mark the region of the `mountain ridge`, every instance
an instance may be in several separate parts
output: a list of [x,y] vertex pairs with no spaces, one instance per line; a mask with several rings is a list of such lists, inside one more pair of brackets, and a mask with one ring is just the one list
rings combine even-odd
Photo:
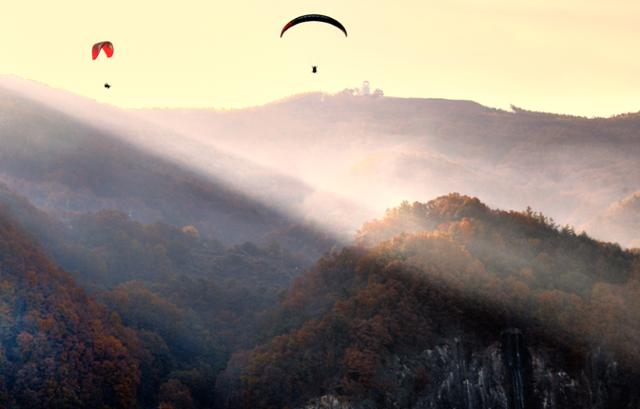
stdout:
[[[201,172],[126,139],[99,124],[78,120],[67,112],[49,108],[44,102],[30,99],[14,90],[0,94],[0,104],[4,105],[0,118],[0,179],[41,207],[61,213],[95,211],[105,208],[116,208],[146,222],[160,220],[181,226],[195,224],[203,234],[214,235],[226,241],[233,242],[286,233],[292,226],[299,225],[299,234],[305,230],[314,231],[313,222],[280,207],[279,203],[287,203],[293,208],[311,192],[309,188],[287,176],[276,175],[222,153],[218,155],[220,169],[235,168],[239,184]],[[258,188],[253,191],[265,197],[260,198],[241,188],[242,184],[250,182]],[[277,186],[288,186],[279,191],[278,204],[264,200],[277,190]]]
[[450,194],[426,203],[404,204],[362,228],[360,243],[325,256],[293,286],[269,321],[263,343],[252,349],[237,352],[217,382],[222,407],[322,409],[336,407],[351,409],[398,407],[417,409],[466,406],[481,409],[551,408],[555,409],[634,408],[640,401],[640,396],[632,385],[640,376],[637,369],[640,351],[634,341],[640,332],[632,317],[640,306],[637,302],[640,257],[613,244],[600,242],[558,226],[537,212],[510,212],[491,209],[475,198]]

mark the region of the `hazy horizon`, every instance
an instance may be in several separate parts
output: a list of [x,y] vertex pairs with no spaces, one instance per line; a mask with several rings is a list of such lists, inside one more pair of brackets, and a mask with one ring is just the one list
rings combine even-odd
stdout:
[[348,84],[343,88],[332,90],[311,89],[275,97],[267,100],[251,104],[228,107],[223,107],[211,105],[157,105],[123,106],[117,104],[110,100],[77,93],[72,90],[59,87],[37,79],[24,77],[14,74],[0,74],[0,79],[14,79],[44,86],[56,91],[67,92],[75,96],[89,99],[97,103],[127,111],[162,110],[178,110],[210,111],[221,113],[225,113],[255,109],[310,95],[320,95],[335,96],[347,91],[355,91],[357,96],[365,82],[369,82],[372,95],[375,90],[383,91],[382,97],[394,99],[421,100],[434,100],[468,102],[474,103],[486,108],[509,112],[513,112],[514,107],[528,112],[544,114],[559,115],[578,118],[597,119],[609,119],[631,114],[640,113],[640,104],[637,110],[616,112],[600,115],[596,114],[592,115],[567,112],[545,110],[544,108],[536,108],[516,103],[508,103],[503,106],[495,106],[486,104],[481,101],[462,97],[458,98],[452,98],[436,96],[412,96],[390,95],[380,88],[365,79],[359,83]]
[[[345,3],[334,0],[301,5],[291,0],[270,4],[254,1],[222,5],[196,0],[188,0],[179,7],[145,0],[138,2],[114,1],[98,16],[91,1],[66,0],[44,5],[32,0],[9,4],[2,10],[6,20],[0,29],[0,47],[3,51],[0,74],[17,75],[121,107],[195,107],[236,108],[254,106],[295,94],[313,91],[333,92],[356,86],[365,79],[391,96],[474,100],[484,105],[506,109],[512,104],[532,110],[586,116],[605,116],[638,111],[640,59],[632,52],[639,29],[633,18],[640,6],[632,1],[620,1],[613,7],[599,1],[537,2],[511,2],[492,0],[480,6],[469,0],[440,3],[411,1],[400,5],[375,6],[361,1]],[[343,22],[350,35],[346,38],[332,27],[316,23],[294,28],[281,39],[278,31],[291,17],[310,12],[329,14]],[[91,60],[90,47],[95,41],[111,40],[115,47],[114,58]],[[317,75],[311,74],[311,64],[320,67]],[[103,88],[104,81],[112,84],[110,91]]]

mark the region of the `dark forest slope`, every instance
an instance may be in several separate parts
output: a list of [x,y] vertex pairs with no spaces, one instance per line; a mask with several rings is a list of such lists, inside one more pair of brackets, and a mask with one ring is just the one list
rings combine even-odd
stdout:
[[[67,271],[96,298],[104,304],[103,315],[127,326],[126,335],[132,338],[140,368],[141,380],[133,398],[144,407],[156,405],[162,400],[173,402],[186,399],[197,408],[210,408],[213,402],[215,378],[220,370],[225,367],[230,354],[238,348],[254,345],[258,326],[263,312],[274,307],[280,295],[302,271],[307,262],[273,242],[263,247],[250,242],[227,247],[218,241],[201,237],[193,225],[181,229],[165,224],[142,224],[115,210],[70,216],[68,220],[62,221],[35,208],[27,199],[16,194],[0,184],[0,205],[12,219],[20,223],[33,239],[41,242],[47,255]],[[93,300],[85,299],[88,309],[94,308]],[[28,295],[20,294],[17,303]],[[179,394],[180,398],[172,396],[170,391]],[[64,288],[57,288],[62,293],[69,291]]]
[[32,240],[7,220],[4,211],[0,210],[0,407],[13,408],[84,408],[88,407],[129,408],[136,402],[136,395],[140,380],[139,361],[133,357],[130,348],[137,349],[137,338],[116,319],[112,320],[107,311],[89,298],[74,283],[70,276],[57,267],[33,244]]

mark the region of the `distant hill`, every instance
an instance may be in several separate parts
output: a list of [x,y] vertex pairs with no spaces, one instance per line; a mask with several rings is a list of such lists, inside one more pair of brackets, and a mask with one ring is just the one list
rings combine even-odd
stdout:
[[[640,189],[640,114],[631,114],[608,118],[588,118],[533,112],[515,107],[510,111],[489,108],[470,101],[413,98],[365,97],[344,92],[334,95],[315,93],[296,96],[255,108],[227,111],[196,109],[160,109],[135,111],[141,118],[192,135],[232,134],[235,138],[216,141],[221,148],[283,172],[291,168],[308,184],[322,186],[374,210],[359,220],[359,224],[390,207],[397,206],[402,200],[423,201],[455,191],[482,197],[493,206],[521,210],[529,206],[539,209],[562,224],[568,223],[585,228],[613,203]],[[629,245],[625,235],[607,238]]]
[[[177,109],[123,110],[17,78],[1,77],[0,145],[3,153],[0,178],[38,204],[65,211],[94,211],[105,208],[118,209],[144,222],[160,220],[173,224],[195,224],[202,233],[229,242],[239,242],[275,230],[282,232],[299,231],[299,223],[312,223],[344,241],[364,222],[406,199],[423,201],[455,191],[482,197],[493,206],[520,210],[532,205],[560,222],[591,230],[612,204],[640,189],[639,139],[640,115],[630,114],[609,118],[586,118],[534,112],[515,107],[510,111],[489,108],[470,101],[356,96],[347,91],[334,95],[315,93],[295,96],[258,107],[237,110]],[[628,231],[617,231],[616,237],[602,236],[629,246]],[[299,242],[297,236],[282,239]]]
[[494,211],[475,198],[451,194],[426,203],[405,204],[389,211],[383,218],[363,225],[357,245],[326,256],[294,286],[265,326],[265,341],[260,347],[235,354],[217,384],[223,408],[390,408],[552,408],[556,409],[635,408],[640,404],[640,395],[634,385],[640,377],[639,326],[635,318],[640,311],[640,255],[557,226],[541,213]]
[[160,150],[170,141],[178,146],[175,151],[180,152],[180,136],[132,118],[124,111],[27,81],[6,77],[0,79],[0,180],[27,197],[37,206],[61,215],[111,209],[121,211],[142,222],[160,221],[178,226],[193,225],[204,235],[230,243],[279,239],[287,245],[319,255],[327,246],[314,241],[323,236],[329,244],[336,241],[325,231],[317,231],[310,221],[291,210],[312,191],[294,179],[274,173],[219,151],[201,149],[213,166],[209,173],[193,165],[198,159],[185,155],[180,158],[168,157]]

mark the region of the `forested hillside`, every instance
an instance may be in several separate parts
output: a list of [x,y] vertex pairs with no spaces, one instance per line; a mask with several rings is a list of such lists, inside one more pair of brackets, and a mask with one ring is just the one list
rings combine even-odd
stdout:
[[309,273],[297,282],[266,325],[267,339],[260,347],[235,354],[218,385],[223,406],[233,408],[327,407],[332,402],[351,408],[393,407],[420,408],[463,407],[486,408],[636,408],[640,401],[633,385],[638,378],[640,326],[635,318],[640,312],[640,255],[574,232],[570,227],[559,227],[540,213],[494,211],[474,198],[452,194],[427,203],[404,204],[387,212],[385,218],[366,224],[359,233],[357,245],[326,256]]
[[4,211],[0,210],[0,408],[129,408],[136,404],[136,393],[141,382],[139,358],[145,355],[135,333],[123,326],[117,316],[95,303],[75,284],[70,276],[54,265],[28,237],[6,218]]
[[[640,400],[632,385],[640,378],[638,371],[640,328],[635,318],[640,311],[640,254],[590,238],[529,209],[523,212],[493,210],[474,198],[453,194],[425,203],[405,203],[362,227],[353,245],[327,254],[305,273],[305,263],[275,244],[260,246],[250,243],[230,247],[200,236],[194,226],[144,225],[115,210],[79,215],[63,222],[42,212],[4,188],[0,259],[2,294],[2,402],[9,407],[109,407],[240,408],[325,407],[334,404],[347,408],[450,408],[462,401],[474,408],[602,408],[635,408]],[[47,257],[53,258],[89,289],[92,299]],[[6,218],[20,221],[29,233],[25,234]]]
[[33,242],[41,242],[47,255],[66,270],[101,303],[106,314],[127,328],[126,332],[137,339],[137,347],[144,351],[137,355],[144,381],[133,392],[132,398],[145,405],[156,404],[163,399],[173,403],[176,398],[166,395],[175,392],[198,408],[210,408],[213,404],[215,378],[219,371],[224,368],[231,352],[240,347],[249,347],[255,344],[259,323],[263,312],[275,306],[279,297],[308,264],[305,258],[292,254],[274,242],[262,247],[250,242],[228,247],[218,241],[202,237],[194,226],[179,228],[159,223],[147,225],[131,220],[128,215],[115,211],[102,211],[94,214],[74,215],[63,221],[34,207],[28,200],[0,185],[0,205],[5,213],[24,227]]

